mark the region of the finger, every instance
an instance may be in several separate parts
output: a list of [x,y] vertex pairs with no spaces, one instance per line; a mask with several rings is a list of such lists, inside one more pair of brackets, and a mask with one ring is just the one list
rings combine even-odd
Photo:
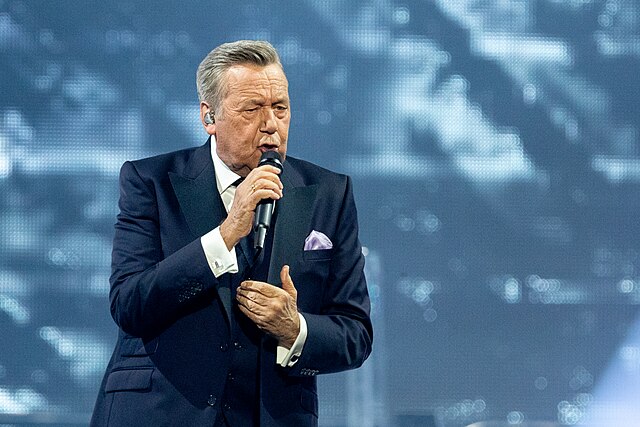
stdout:
[[278,176],[272,173],[264,172],[258,172],[254,169],[250,175],[238,186],[238,192],[241,193],[252,194],[257,190],[266,188],[275,190],[275,191],[283,189],[283,185]]
[[238,293],[236,296],[236,299],[239,305],[246,307],[249,304],[250,300],[245,296]]
[[270,323],[274,323],[269,320],[270,312],[267,308],[253,304],[249,300],[246,305],[240,304],[238,305],[238,309],[253,322],[257,326],[261,329],[265,330],[269,328]]
[[274,175],[275,179],[273,179],[270,177],[260,177],[255,180],[249,187],[254,190],[259,189],[270,189],[277,192],[282,195],[283,185]]
[[249,196],[250,199],[255,199],[259,200],[262,198],[273,198],[278,199],[283,196],[283,190],[282,186],[277,183],[267,179],[259,179],[254,182],[249,184],[247,181],[247,187],[242,189],[242,193]]
[[243,298],[243,300],[248,301],[256,305],[264,306],[268,306],[269,303],[269,299],[273,297],[273,291],[270,291],[269,288],[274,289],[274,287],[269,285],[268,287],[261,288],[258,290],[249,290],[245,288],[238,288],[236,293],[237,297]]
[[270,165],[262,165],[255,169],[255,170],[262,171],[267,171],[272,173],[279,174],[281,173],[281,169],[277,167]]
[[290,268],[288,265],[284,265],[281,270],[280,275],[281,280],[282,284],[282,289],[284,290],[296,300],[297,295],[297,291],[291,278],[290,273]]
[[[252,182],[256,180],[263,179],[268,180],[276,184],[281,188],[283,187],[282,183],[279,176],[280,170],[269,166],[269,169],[265,169],[261,168],[255,169],[252,172],[247,178],[245,182],[248,180]],[[274,173],[273,170],[276,170],[278,173]]]
[[282,196],[279,194],[271,190],[256,190],[251,194],[249,196],[250,204],[248,205],[251,209],[251,211],[253,214],[258,204],[264,199],[280,200]]
[[256,186],[256,187],[251,194],[252,199],[256,199],[260,200],[268,198],[278,200],[283,197],[282,190],[277,187],[260,187]]
[[243,306],[238,306],[240,311],[255,324],[259,327],[258,323],[262,323],[257,315],[250,311],[250,310]]
[[275,181],[280,179],[279,176],[281,172],[280,169],[270,166],[262,166],[258,168],[253,169],[247,177],[247,179],[261,177],[268,177]]
[[256,173],[252,178],[253,181],[267,181],[271,182],[280,187],[282,184],[280,179],[278,175],[268,172],[261,171],[261,172]]
[[263,283],[263,282],[252,280],[246,280],[242,282],[241,282],[239,287],[237,288],[246,291],[257,291],[262,287]]
[[236,300],[237,300],[238,306],[244,308],[255,316],[259,316],[263,315],[265,311],[265,307],[262,306],[254,301],[241,296],[237,296]]
[[258,293],[267,297],[271,297],[277,295],[278,288],[275,287],[267,283],[256,281],[252,281],[248,280],[242,282],[238,288],[238,293],[246,294],[250,292]]
[[236,300],[240,303],[246,306],[248,306],[250,302],[253,303],[258,303],[255,293],[251,293],[237,292],[236,296]]

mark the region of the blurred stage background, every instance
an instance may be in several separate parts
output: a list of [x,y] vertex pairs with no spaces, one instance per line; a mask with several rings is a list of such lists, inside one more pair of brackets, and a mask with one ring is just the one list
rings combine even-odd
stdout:
[[268,39],[278,48],[290,81],[293,114],[288,153],[354,177],[375,325],[374,354],[361,370],[320,378],[321,426],[378,426],[413,425],[462,426],[491,419],[514,425],[537,419],[564,425],[640,426],[640,239],[638,217],[640,205],[640,2],[628,0],[344,0],[92,2],[0,0],[0,425],[86,425],[116,335],[107,300],[111,242],[118,198],[117,174],[123,161],[204,143],[194,81],[197,64],[216,44],[241,38]]

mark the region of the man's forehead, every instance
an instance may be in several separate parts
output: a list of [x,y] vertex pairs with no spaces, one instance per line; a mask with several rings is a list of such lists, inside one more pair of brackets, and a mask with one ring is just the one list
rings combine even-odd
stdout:
[[230,85],[255,84],[281,86],[288,87],[288,81],[281,67],[277,64],[271,64],[266,66],[262,66],[251,64],[239,64],[229,68],[226,72],[227,83]]

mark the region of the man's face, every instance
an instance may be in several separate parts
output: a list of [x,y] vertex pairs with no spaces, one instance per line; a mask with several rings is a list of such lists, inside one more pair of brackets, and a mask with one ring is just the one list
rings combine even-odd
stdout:
[[248,64],[233,66],[226,71],[226,95],[222,102],[221,117],[216,116],[213,132],[216,138],[218,156],[232,170],[241,176],[245,176],[256,167],[263,152],[270,150],[277,150],[284,160],[286,153],[286,148],[290,119],[290,109],[288,91],[288,82],[284,73],[278,65],[274,64],[264,67]]

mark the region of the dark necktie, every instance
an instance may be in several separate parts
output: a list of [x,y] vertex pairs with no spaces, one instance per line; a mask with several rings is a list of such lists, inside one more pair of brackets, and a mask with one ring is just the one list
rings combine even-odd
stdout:
[[[247,274],[250,274],[251,268],[255,262],[255,251],[253,247],[253,230],[251,230],[248,235],[244,237],[240,240],[239,244],[249,267],[245,270]],[[242,183],[245,178],[241,177],[234,181],[230,186],[236,187]]]

